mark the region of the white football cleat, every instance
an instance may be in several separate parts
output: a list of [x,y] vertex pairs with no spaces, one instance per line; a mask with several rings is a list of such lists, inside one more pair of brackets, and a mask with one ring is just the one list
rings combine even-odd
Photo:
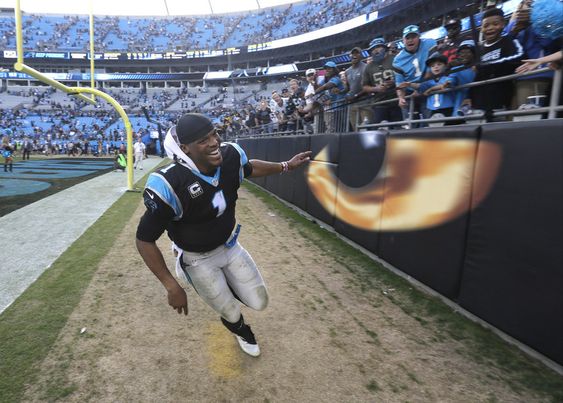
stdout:
[[236,338],[239,344],[239,345],[244,352],[254,357],[258,357],[260,354],[260,349],[257,343],[252,344],[246,341],[243,337],[236,335],[235,336]]

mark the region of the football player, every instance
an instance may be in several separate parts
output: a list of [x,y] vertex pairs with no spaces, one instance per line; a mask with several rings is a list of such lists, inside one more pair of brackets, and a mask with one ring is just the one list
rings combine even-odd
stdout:
[[[188,314],[188,306],[185,288],[191,285],[205,302],[221,315],[222,324],[235,335],[243,351],[252,356],[259,356],[260,350],[250,326],[244,322],[240,302],[255,310],[264,310],[268,303],[268,293],[263,279],[251,256],[237,241],[240,228],[235,219],[235,207],[238,196],[237,191],[244,177],[258,177],[283,173],[297,168],[309,161],[311,152],[302,152],[285,162],[271,162],[253,159],[249,160],[241,147],[233,143],[222,142],[210,120],[204,115],[189,113],[180,118],[177,125],[169,130],[164,141],[164,146],[168,156],[174,159],[173,163],[150,175],[143,194],[146,210],[138,225],[136,243],[139,252],[147,265],[167,290],[169,305],[179,313]],[[176,252],[176,279],[169,271],[160,250],[155,243],[166,229],[173,244],[173,248]]]

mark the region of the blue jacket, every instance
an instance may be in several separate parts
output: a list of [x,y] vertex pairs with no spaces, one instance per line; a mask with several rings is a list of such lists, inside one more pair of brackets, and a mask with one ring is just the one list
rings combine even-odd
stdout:
[[[521,31],[520,31],[516,37],[523,47],[524,49],[526,59],[533,59],[540,58],[560,50],[555,41],[551,39],[542,37],[536,34],[531,26]],[[527,76],[517,79],[520,80],[525,80],[543,78],[552,79],[554,75],[554,71],[550,71],[542,73]],[[541,65],[540,68],[547,67],[547,65]]]
[[[517,33],[515,37],[522,46],[524,50],[524,59],[537,59],[556,52],[562,49],[555,40],[539,36],[533,29],[531,25]],[[517,80],[527,80],[541,78],[553,78],[553,71],[548,71],[546,72],[520,78]],[[512,28],[516,25],[516,21],[511,21],[506,27],[506,32],[510,35]],[[547,67],[547,64],[539,66],[540,68]]]
[[[474,81],[476,73],[472,68],[461,65],[453,69],[448,77],[448,81],[450,81],[452,87],[458,86],[470,83]],[[458,112],[460,108],[462,103],[465,99],[469,98],[469,88],[464,88],[452,92],[454,95],[454,116]]]
[[[437,93],[427,96],[427,108],[430,110],[436,110],[448,108],[453,108],[454,106],[455,97],[453,92],[447,92],[445,93]],[[437,80],[433,78],[424,82],[420,84],[418,91],[422,93],[434,86],[438,85],[443,84],[447,81],[449,81],[449,77],[443,76]]]
[[411,53],[403,49],[395,58],[393,62],[393,68],[395,72],[395,79],[396,85],[406,81],[411,82],[419,82],[424,76],[427,67],[426,62],[432,50],[436,45],[435,39],[421,38],[419,46],[415,53]]

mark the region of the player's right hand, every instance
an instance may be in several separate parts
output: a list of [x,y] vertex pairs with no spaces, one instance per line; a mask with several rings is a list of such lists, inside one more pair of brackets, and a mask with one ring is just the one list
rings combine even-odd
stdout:
[[184,311],[184,315],[188,315],[188,309],[187,296],[185,290],[179,285],[173,289],[168,291],[168,302],[170,306],[174,309],[180,314]]

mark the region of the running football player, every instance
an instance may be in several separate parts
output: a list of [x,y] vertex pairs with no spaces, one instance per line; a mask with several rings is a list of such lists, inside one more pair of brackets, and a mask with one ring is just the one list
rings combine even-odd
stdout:
[[[237,241],[240,228],[235,219],[235,207],[238,196],[237,191],[244,177],[258,177],[283,173],[297,168],[309,161],[311,152],[302,152],[285,162],[271,162],[253,159],[249,160],[241,147],[233,143],[222,143],[210,120],[203,115],[189,113],[182,116],[176,125],[169,130],[164,141],[164,146],[168,156],[174,159],[173,163],[150,175],[143,194],[146,210],[138,226],[136,237],[137,248],[146,264],[167,290],[169,305],[179,313],[188,314],[187,296],[184,288],[191,285],[205,302],[221,315],[221,321],[235,336],[243,351],[252,356],[259,356],[260,350],[250,326],[246,324],[242,315],[240,302],[255,310],[264,310],[268,303],[268,295],[265,283],[251,256]],[[172,241],[176,256],[176,278],[170,273],[160,250],[155,243],[165,230]]]

